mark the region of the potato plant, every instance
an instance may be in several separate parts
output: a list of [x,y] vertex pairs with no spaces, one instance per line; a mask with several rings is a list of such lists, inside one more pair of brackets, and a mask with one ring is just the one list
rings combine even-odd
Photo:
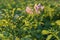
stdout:
[[0,0],[0,40],[60,40],[60,0]]

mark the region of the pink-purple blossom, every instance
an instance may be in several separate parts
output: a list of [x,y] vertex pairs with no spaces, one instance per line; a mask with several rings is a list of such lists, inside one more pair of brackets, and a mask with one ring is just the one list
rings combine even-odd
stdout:
[[39,8],[37,4],[35,4],[34,8],[36,13],[38,13],[40,6]]
[[34,6],[34,11],[29,7],[27,6],[26,8],[26,12],[30,14],[33,14],[33,12],[40,13],[42,11],[39,11],[44,9],[44,5],[43,7],[39,2],[38,6],[36,3]]
[[26,9],[26,12],[30,14],[33,14],[33,10],[29,7],[27,5]]

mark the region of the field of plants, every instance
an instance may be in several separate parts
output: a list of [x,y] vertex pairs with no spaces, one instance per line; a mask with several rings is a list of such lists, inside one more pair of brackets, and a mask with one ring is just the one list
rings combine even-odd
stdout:
[[0,0],[0,40],[60,40],[60,0]]

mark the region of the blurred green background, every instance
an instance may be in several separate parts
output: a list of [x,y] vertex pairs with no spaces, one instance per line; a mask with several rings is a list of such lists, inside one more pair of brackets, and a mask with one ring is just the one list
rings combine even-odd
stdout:
[[[0,40],[60,40],[60,0],[0,0]],[[44,6],[45,6],[44,11],[40,12],[42,13],[38,15],[32,14],[34,15],[30,15],[25,12],[26,7],[29,6],[33,8],[33,7],[37,2],[37,4],[40,3]]]

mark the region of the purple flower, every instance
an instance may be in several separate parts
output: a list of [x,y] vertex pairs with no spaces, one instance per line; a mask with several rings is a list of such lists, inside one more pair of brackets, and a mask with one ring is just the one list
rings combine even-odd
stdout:
[[40,13],[41,12],[39,11],[44,9],[44,5],[43,7],[39,2],[38,6],[36,3],[34,6],[35,11],[36,13]]
[[41,5],[39,3],[38,5],[36,4],[35,3],[34,8],[36,13],[40,13],[39,8],[40,10]]
[[40,2],[38,5],[39,9],[41,6]]

